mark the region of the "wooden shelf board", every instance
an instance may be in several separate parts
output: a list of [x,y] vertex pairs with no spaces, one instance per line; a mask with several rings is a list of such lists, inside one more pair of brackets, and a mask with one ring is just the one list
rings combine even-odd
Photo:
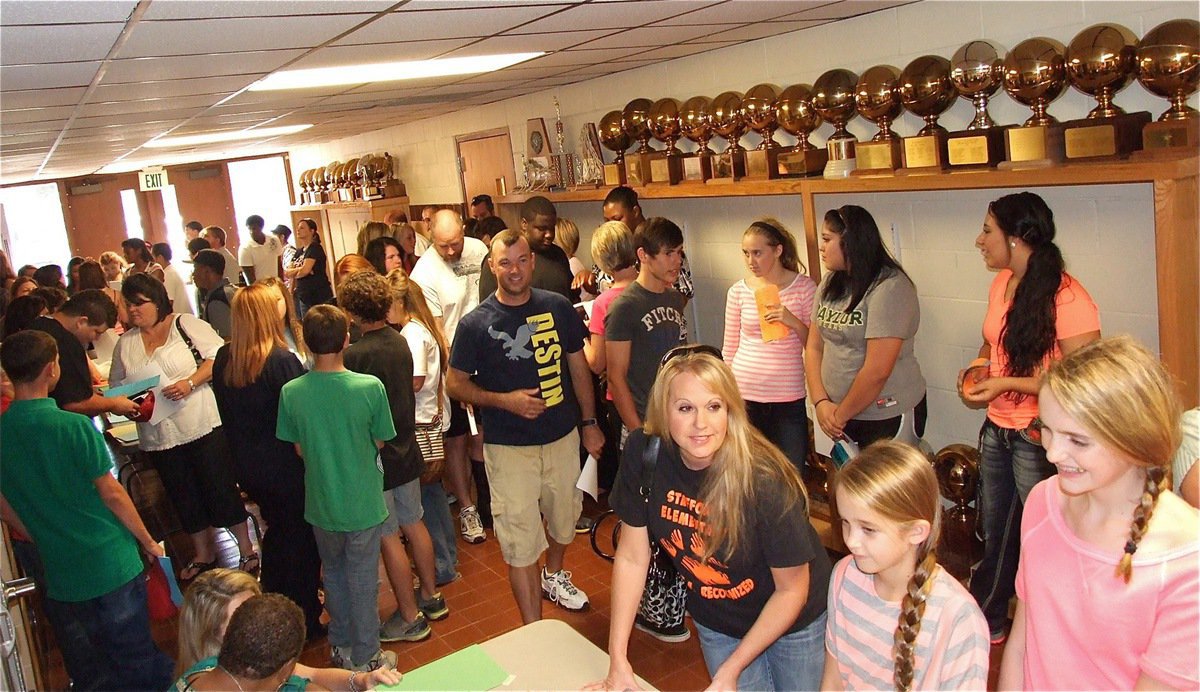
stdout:
[[299,205],[295,205],[291,207],[291,211],[316,211],[334,209],[359,208],[377,206],[404,204],[408,204],[408,197],[391,197],[372,200],[340,201],[321,204]]

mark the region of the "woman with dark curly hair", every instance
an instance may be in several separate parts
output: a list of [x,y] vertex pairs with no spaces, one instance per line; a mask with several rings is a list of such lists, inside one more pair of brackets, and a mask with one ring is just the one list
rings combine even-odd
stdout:
[[1018,562],[1022,508],[1032,487],[1055,472],[1039,440],[1038,385],[1050,363],[1101,337],[1098,308],[1082,285],[1065,271],[1063,256],[1054,242],[1055,228],[1052,211],[1037,194],[1022,192],[1001,197],[990,204],[982,229],[975,242],[988,269],[998,273],[991,285],[983,328],[984,342],[975,361],[959,375],[959,391],[967,406],[987,408],[987,417],[980,433],[980,476],[978,506],[985,544],[984,556],[971,581],[971,590],[988,620],[993,645],[1003,641]]

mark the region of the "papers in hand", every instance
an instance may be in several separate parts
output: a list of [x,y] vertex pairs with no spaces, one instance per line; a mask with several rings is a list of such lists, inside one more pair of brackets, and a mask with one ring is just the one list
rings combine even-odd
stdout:
[[577,488],[593,497],[593,499],[598,500],[598,463],[595,457],[589,454],[585,462],[577,483]]
[[128,383],[107,389],[103,395],[107,397],[124,396],[135,400],[142,394],[147,399],[152,399],[152,403],[148,405],[143,404],[142,410],[150,415],[147,421],[145,415],[137,417],[138,422],[147,422],[153,426],[178,412],[183,407],[183,402],[170,399],[162,394],[163,384],[167,379],[160,367],[152,361],[140,369],[129,374]]

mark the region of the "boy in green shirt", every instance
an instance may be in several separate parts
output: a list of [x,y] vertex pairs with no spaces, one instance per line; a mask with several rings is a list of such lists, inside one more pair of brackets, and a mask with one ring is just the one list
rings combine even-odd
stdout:
[[308,310],[303,321],[303,337],[315,359],[312,371],[285,384],[280,395],[277,438],[294,443],[305,464],[305,519],[312,525],[325,573],[326,608],[330,614],[328,633],[333,666],[359,671],[396,666],[396,654],[379,648],[378,573],[382,527],[387,514],[383,499],[383,471],[378,452],[385,442],[396,436],[385,389],[376,377],[348,371],[344,364],[344,351],[349,342],[349,321],[344,312],[334,306],[318,305]]
[[[33,329],[10,336],[0,348],[0,364],[13,383],[15,394],[11,407],[0,418],[0,436],[4,443],[4,470],[0,477],[0,518],[34,540],[44,564],[47,614],[61,645],[88,649],[64,652],[64,659],[87,663],[70,671],[74,689],[89,690],[164,689],[172,683],[172,662],[152,641],[139,547],[154,558],[164,552],[149,534],[126,491],[111,474],[112,464],[105,442],[88,417],[61,410],[49,396],[60,376],[57,342],[49,334]],[[84,637],[67,636],[63,628],[81,626],[88,632]]]

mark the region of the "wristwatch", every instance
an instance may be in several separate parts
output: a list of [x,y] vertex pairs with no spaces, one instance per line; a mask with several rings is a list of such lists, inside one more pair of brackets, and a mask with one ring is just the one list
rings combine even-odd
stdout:
[[579,427],[586,427],[594,425],[598,425],[598,422],[596,418],[592,417],[593,418],[587,418],[582,420]]

